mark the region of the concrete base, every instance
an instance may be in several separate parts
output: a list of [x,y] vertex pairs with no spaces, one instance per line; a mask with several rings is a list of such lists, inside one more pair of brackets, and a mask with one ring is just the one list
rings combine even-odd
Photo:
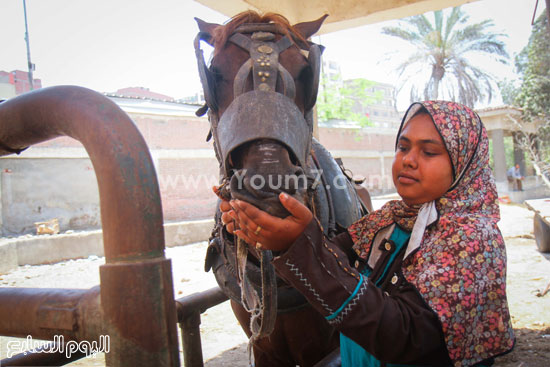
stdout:
[[506,195],[508,195],[509,190],[507,181],[495,181],[495,184],[498,194],[499,192],[499,196]]
[[540,187],[526,189],[523,191],[511,191],[507,193],[511,201],[515,203],[524,203],[524,201],[529,200],[542,198],[550,196],[550,190],[544,186],[538,186]]
[[[64,260],[88,257],[92,255],[104,256],[102,230],[72,233],[67,233],[56,235],[29,236],[7,239],[0,239],[0,274],[5,273],[22,265],[34,265],[59,262]],[[174,247],[208,240],[214,225],[213,219],[172,223],[164,224],[166,247]]]
[[0,243],[0,274],[5,273],[15,268],[17,268],[18,264],[17,257],[17,249],[15,243]]
[[523,182],[523,191],[514,191],[510,184],[506,181],[500,182],[496,182],[497,189],[499,197],[508,196],[510,200],[515,203],[522,203],[527,200],[542,198],[550,196],[550,189],[545,185],[540,177],[534,176],[527,176]]
[[204,220],[189,221],[183,222],[169,223],[165,223],[164,227],[165,237],[165,247],[174,247],[203,241],[207,241],[210,237],[214,224],[214,219],[206,219]]

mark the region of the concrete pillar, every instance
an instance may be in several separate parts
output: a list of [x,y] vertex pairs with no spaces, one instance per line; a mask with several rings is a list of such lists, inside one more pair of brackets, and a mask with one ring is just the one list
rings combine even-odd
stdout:
[[496,129],[491,131],[491,136],[493,152],[494,174],[496,186],[499,192],[508,192],[508,187],[506,171],[506,165],[504,143],[504,131],[501,129]]
[[380,152],[380,173],[383,181],[383,178],[384,180],[386,174],[385,171],[385,158],[383,152]]
[[519,164],[522,176],[526,176],[525,158],[525,154],[523,150],[521,149],[520,144],[520,140],[523,134],[516,132],[514,133],[513,134],[513,138],[514,160],[514,165]]

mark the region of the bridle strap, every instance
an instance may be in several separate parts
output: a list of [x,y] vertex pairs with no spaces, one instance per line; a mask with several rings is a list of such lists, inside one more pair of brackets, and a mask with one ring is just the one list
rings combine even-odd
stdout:
[[253,67],[253,63],[252,59],[248,59],[240,68],[235,77],[233,86],[234,98],[235,98],[246,91],[246,81]]
[[240,47],[244,49],[245,51],[249,52],[250,49],[252,45],[252,40],[249,38],[240,33],[234,33],[228,40]]
[[[279,55],[294,44],[287,36],[282,37],[279,41],[273,42],[276,36],[272,33],[261,30],[254,32],[250,38],[240,33],[234,33],[228,40],[246,51],[250,54],[250,59],[245,62],[240,68],[235,77],[234,84],[234,98],[245,92],[246,88],[246,82],[251,71],[254,90],[269,91],[275,92],[277,88],[277,81],[281,80],[282,92],[284,95],[293,100],[296,94],[296,90],[294,81],[290,73],[279,62]],[[263,29],[270,29],[273,27],[260,27]],[[247,30],[257,29],[252,27]]]

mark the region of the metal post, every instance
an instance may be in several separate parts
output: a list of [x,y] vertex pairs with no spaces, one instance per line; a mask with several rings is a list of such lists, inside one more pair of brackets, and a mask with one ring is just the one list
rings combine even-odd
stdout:
[[215,306],[225,301],[229,298],[223,293],[219,287],[215,287],[203,292],[193,294],[176,300],[177,315],[182,334],[182,342],[184,358],[184,367],[203,367],[203,357],[200,333],[201,313],[205,312],[208,308]]
[[200,326],[201,320],[200,311],[190,313],[184,317],[180,324],[182,335],[182,344],[184,352],[184,367],[204,367],[200,332]]
[[34,66],[31,61],[30,48],[30,44],[28,28],[27,16],[26,5],[26,0],[23,0],[24,13],[25,27],[25,37],[27,53],[28,69],[28,77],[31,91],[34,90],[33,78],[33,74]]

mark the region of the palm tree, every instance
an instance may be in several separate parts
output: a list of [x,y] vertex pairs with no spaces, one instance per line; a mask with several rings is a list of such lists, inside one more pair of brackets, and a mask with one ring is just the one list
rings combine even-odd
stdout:
[[486,98],[490,103],[495,79],[491,74],[479,67],[479,62],[474,65],[474,61],[483,60],[478,56],[471,58],[475,54],[506,64],[509,57],[504,45],[500,38],[503,34],[490,33],[487,29],[493,26],[491,19],[474,24],[467,24],[469,17],[458,7],[454,7],[446,18],[441,10],[433,12],[434,18],[433,24],[424,14],[404,19],[397,27],[384,27],[382,33],[397,37],[408,42],[415,47],[415,51],[397,67],[400,82],[399,91],[410,88],[410,97],[412,102],[421,98],[417,85],[423,85],[423,99],[432,99],[445,98],[472,106],[477,102]]

